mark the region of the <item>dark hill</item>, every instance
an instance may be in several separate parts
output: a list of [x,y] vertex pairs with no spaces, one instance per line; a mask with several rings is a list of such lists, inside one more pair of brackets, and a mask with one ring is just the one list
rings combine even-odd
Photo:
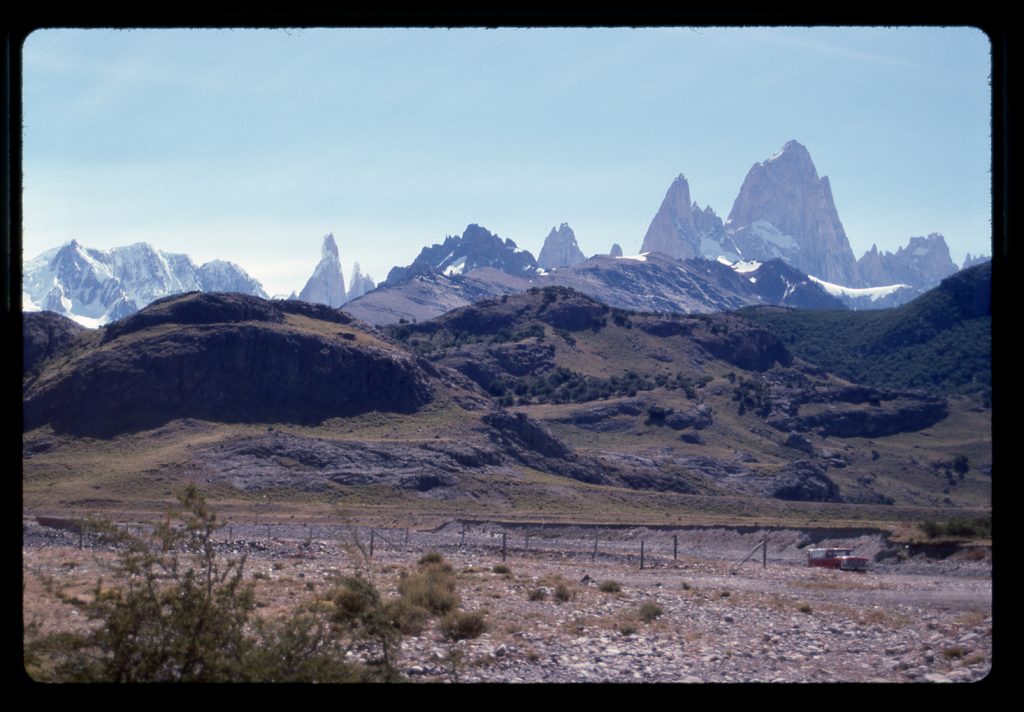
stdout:
[[[331,417],[352,415],[368,411],[413,412],[432,400],[431,381],[437,370],[338,310],[284,301],[274,302],[244,295],[191,293],[165,299],[106,329],[101,341],[69,354],[58,350],[40,364],[38,376],[26,380],[24,396],[25,430],[48,422],[58,431],[102,437],[149,428],[183,417],[232,422],[278,422],[315,423]],[[41,333],[46,327],[27,314],[25,334]]]
[[759,307],[741,310],[740,314],[773,332],[798,356],[826,370],[865,385],[889,388],[915,388],[938,394],[985,392],[991,389],[991,301],[992,285],[990,262],[961,271],[946,279],[937,287],[905,305],[893,309],[845,312],[788,310],[775,307]]

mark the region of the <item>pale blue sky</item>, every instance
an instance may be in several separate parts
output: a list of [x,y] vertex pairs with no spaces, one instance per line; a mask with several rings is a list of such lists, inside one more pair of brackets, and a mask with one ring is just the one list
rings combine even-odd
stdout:
[[634,254],[673,177],[685,173],[694,199],[726,218],[747,171],[793,138],[807,146],[821,175],[829,175],[839,214],[857,257],[873,244],[893,252],[913,235],[943,232],[957,264],[966,252],[990,254],[990,47],[986,35],[972,28],[623,28],[605,29],[38,30],[24,45],[24,245],[27,258],[72,239],[101,249],[143,240],[167,251],[188,253],[198,262],[221,257],[241,264],[272,294],[300,290],[318,260],[322,234],[335,233],[347,277],[355,260],[379,282],[393,265],[410,263],[420,249],[475,222],[537,254],[547,232],[563,221],[571,225],[585,254],[607,252],[614,241]]

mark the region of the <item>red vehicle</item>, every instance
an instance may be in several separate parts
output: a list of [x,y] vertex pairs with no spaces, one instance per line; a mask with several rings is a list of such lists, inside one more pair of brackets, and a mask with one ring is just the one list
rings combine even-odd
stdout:
[[852,548],[820,548],[808,550],[808,566],[815,567],[831,568],[851,571],[866,572],[868,564],[867,558],[852,556]]

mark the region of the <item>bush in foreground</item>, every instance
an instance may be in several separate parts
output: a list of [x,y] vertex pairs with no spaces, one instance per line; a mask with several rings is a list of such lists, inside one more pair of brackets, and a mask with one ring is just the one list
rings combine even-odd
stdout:
[[[110,568],[109,584],[100,579],[88,599],[68,595],[56,582],[47,582],[48,590],[61,602],[77,609],[94,625],[86,632],[64,632],[42,635],[28,627],[25,642],[26,670],[37,680],[67,682],[217,682],[224,681],[333,682],[398,679],[395,657],[402,633],[390,606],[368,580],[353,576],[339,581],[329,599],[332,604],[301,607],[271,621],[253,617],[255,602],[253,584],[244,580],[245,557],[224,559],[217,555],[212,536],[220,525],[195,486],[190,486],[179,497],[179,509],[156,528],[153,542],[118,530],[110,524],[93,523],[89,526],[118,547],[118,556]],[[366,664],[349,662],[345,655],[357,648],[370,651]]]

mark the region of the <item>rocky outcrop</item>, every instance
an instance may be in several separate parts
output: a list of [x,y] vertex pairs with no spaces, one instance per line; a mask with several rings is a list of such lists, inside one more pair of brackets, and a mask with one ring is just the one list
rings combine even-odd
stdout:
[[828,282],[849,286],[857,283],[856,261],[835,207],[828,178],[819,177],[807,149],[795,141],[789,141],[780,151],[765,161],[754,165],[748,172],[724,227],[738,247],[744,259],[762,261],[778,258],[807,274],[818,277]]
[[766,421],[769,425],[783,432],[816,432],[822,436],[872,438],[922,430],[942,421],[950,413],[945,399],[935,398],[915,399],[902,399],[873,406],[856,408],[852,407],[831,407],[823,412],[796,416],[774,416]]
[[613,243],[609,255],[614,258],[623,256],[623,251],[621,247],[618,243]]
[[841,502],[842,498],[838,485],[828,477],[820,466],[808,460],[800,460],[789,465],[775,474],[776,484],[772,494],[776,499],[803,501],[826,502]]
[[287,488],[294,491],[321,492],[331,491],[333,485],[382,485],[410,491],[438,493],[455,485],[459,475],[469,468],[478,469],[500,465],[508,459],[503,453],[491,447],[453,441],[418,443],[414,442],[382,443],[331,440],[276,431],[265,435],[235,438],[199,448],[190,464],[212,481],[250,492],[278,488]]
[[564,459],[573,457],[572,449],[543,425],[522,413],[511,413],[502,410],[491,413],[483,417],[483,422],[497,431],[503,439],[516,445],[518,449],[532,451],[544,457]]
[[493,385],[510,377],[532,376],[551,370],[555,366],[553,345],[548,344],[515,343],[495,345],[473,344],[451,351],[444,356],[444,364],[460,372],[475,382],[485,390],[490,390]]
[[784,443],[785,446],[794,449],[801,451],[807,454],[814,455],[814,450],[813,445],[809,439],[804,435],[796,432],[791,432]]
[[576,238],[572,230],[566,223],[562,223],[557,229],[553,228],[546,238],[536,262],[541,269],[548,270],[573,266],[585,261],[586,257],[580,249],[577,243]]
[[299,299],[303,301],[321,304],[336,308],[346,303],[347,297],[338,248],[332,233],[324,235],[320,261],[299,295]]
[[[150,428],[178,418],[188,417],[226,422],[277,422],[316,423],[325,419],[370,411],[413,412],[432,400],[431,376],[417,359],[401,349],[382,348],[380,339],[364,340],[357,325],[341,326],[352,318],[331,309],[289,302],[271,302],[235,294],[195,294],[172,298],[121,323],[106,336],[101,347],[86,350],[57,372],[44,372],[25,392],[24,409],[26,430],[49,422],[55,430],[102,437]],[[315,316],[318,310],[338,316],[332,320],[322,320],[323,328],[306,329],[293,326],[285,319],[285,309],[300,308]]]
[[674,412],[666,416],[664,420],[665,425],[676,430],[682,430],[690,428],[697,430],[701,430],[711,426],[713,423],[713,413],[711,408],[705,404],[700,404],[692,408],[685,411]]
[[693,332],[693,340],[713,356],[744,369],[761,372],[769,369],[776,364],[788,366],[793,362],[792,356],[781,341],[771,333],[759,328],[744,327],[741,323],[728,323],[717,326],[713,321],[709,328]]

